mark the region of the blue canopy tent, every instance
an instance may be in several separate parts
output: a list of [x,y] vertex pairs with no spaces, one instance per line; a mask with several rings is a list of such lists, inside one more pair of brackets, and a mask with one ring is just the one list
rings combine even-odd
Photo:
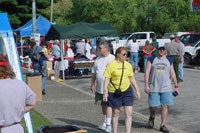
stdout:
[[[41,16],[39,16],[36,21],[37,34],[38,32],[40,35],[41,36],[45,36],[47,32],[48,32],[51,26],[51,22],[48,21],[48,20]],[[31,20],[26,23],[26,24],[19,28],[15,30],[14,31],[21,37],[27,37],[31,36],[32,32],[32,25],[33,21],[31,18]]]
[[[12,68],[15,73],[17,79],[22,80],[21,65],[19,61],[19,57],[17,51],[15,43],[14,38],[13,32],[9,22],[8,17],[6,13],[0,13],[0,54],[7,55],[8,57],[9,62]],[[26,113],[24,116],[28,131],[28,133],[33,133],[32,123],[31,122],[30,113]]]

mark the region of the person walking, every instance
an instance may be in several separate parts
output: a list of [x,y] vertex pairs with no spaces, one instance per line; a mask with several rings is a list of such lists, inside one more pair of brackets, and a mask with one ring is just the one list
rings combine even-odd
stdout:
[[134,72],[137,73],[138,71],[138,53],[139,47],[138,43],[137,43],[135,38],[133,39],[132,40],[128,45],[130,50],[130,62],[134,69]]
[[169,132],[169,131],[166,126],[167,117],[168,113],[168,106],[173,105],[173,97],[172,93],[171,78],[173,81],[175,86],[174,87],[177,95],[179,92],[179,88],[177,83],[176,76],[174,70],[172,61],[170,57],[166,57],[166,50],[164,46],[160,46],[158,49],[158,54],[155,58],[155,56],[148,58],[147,63],[144,80],[145,80],[145,93],[148,94],[148,100],[150,115],[148,123],[149,128],[153,128],[154,126],[155,112],[156,114],[157,107],[161,105],[161,120],[160,131],[167,133]]
[[167,55],[171,57],[173,61],[173,64],[177,80],[178,83],[179,81],[178,77],[179,77],[178,71],[179,63],[182,63],[182,58],[181,45],[178,44],[175,40],[175,35],[170,35],[171,42],[167,44],[166,44],[165,48],[166,46]]
[[151,44],[155,49],[152,53],[152,55],[157,56],[159,43],[157,42],[156,37],[153,37],[152,39],[152,43]]
[[30,57],[32,62],[33,70],[35,74],[38,74],[40,71],[39,56],[39,52],[41,51],[42,47],[39,45],[38,47],[33,39],[32,41],[31,39],[33,47],[31,53],[30,52]]
[[182,62],[179,62],[178,73],[178,78],[179,82],[183,82],[184,73],[183,66],[184,61],[185,47],[183,43],[181,42],[179,37],[177,35],[175,41],[181,46],[182,60]]
[[42,94],[45,95],[46,93],[46,87],[47,73],[47,67],[46,62],[48,59],[48,55],[47,44],[44,42],[41,43],[42,49],[39,53],[40,53],[39,61],[40,65],[40,72],[42,76]]
[[115,56],[109,53],[109,47],[108,43],[104,41],[105,42],[100,42],[98,45],[98,49],[100,53],[100,54],[96,59],[93,67],[92,68],[92,74],[93,74],[91,78],[91,90],[94,94],[95,92],[95,104],[101,104],[102,108],[103,118],[103,122],[101,126],[99,126],[99,128],[107,132],[109,130],[106,127],[106,125],[110,125],[111,124],[111,120],[112,114],[106,114],[107,107],[106,102],[103,102],[103,85],[104,79],[103,74],[108,63],[115,59]]
[[151,45],[148,40],[145,42],[145,46],[142,47],[143,55],[144,71],[145,73],[146,68],[146,64],[147,60],[151,55],[152,57],[152,52],[156,50],[156,48]]
[[29,86],[22,81],[17,79],[15,79],[15,74],[12,69],[8,61],[6,56],[1,55],[0,58],[0,85],[1,83],[0,92],[0,110],[1,108],[0,115],[0,132],[3,133],[24,133],[24,131],[23,127],[20,123],[25,113],[33,109],[36,104],[36,96],[34,92],[29,88]]
[[[126,61],[127,53],[126,48],[124,47],[119,47],[116,51],[115,55],[116,59],[112,61],[108,64],[104,73],[105,80],[104,81],[104,85],[103,100],[107,102],[108,114],[112,114],[112,121],[113,133],[117,133],[118,126],[118,122],[120,111],[120,109],[123,105],[125,112],[125,127],[126,133],[131,133],[132,121],[132,116],[134,96],[135,91],[135,95],[137,99],[140,99],[140,94],[138,86],[136,80],[135,80],[132,67],[130,63]],[[132,87],[133,86],[135,90],[134,92]],[[111,125],[106,125],[111,128]],[[108,111],[113,111],[111,112]]]

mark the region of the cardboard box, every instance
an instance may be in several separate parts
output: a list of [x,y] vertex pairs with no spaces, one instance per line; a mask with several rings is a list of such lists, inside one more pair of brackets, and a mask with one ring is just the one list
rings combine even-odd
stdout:
[[46,69],[49,70],[53,70],[52,63],[52,61],[46,61],[46,65],[47,65]]
[[27,74],[26,78],[26,82],[27,84],[32,90],[36,95],[36,100],[38,101],[42,101],[42,80],[41,75],[28,76]]
[[54,70],[47,70],[47,79],[51,79],[51,76],[54,76]]

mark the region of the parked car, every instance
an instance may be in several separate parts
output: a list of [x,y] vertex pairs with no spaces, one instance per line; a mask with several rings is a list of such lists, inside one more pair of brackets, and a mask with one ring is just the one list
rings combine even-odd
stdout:
[[198,55],[200,50],[200,38],[197,42],[190,45],[185,46],[184,62],[184,64],[191,64],[196,62],[197,64],[198,60],[198,56],[199,57]]
[[196,52],[195,56],[193,60],[193,63],[196,65],[200,65],[200,44],[199,42],[198,47],[197,46],[195,52],[196,50]]
[[132,33],[123,33],[119,35],[119,40],[124,40],[128,38],[131,34]]
[[191,46],[195,43],[200,39],[200,32],[192,32],[190,33],[181,35],[180,38],[181,42],[186,46]]

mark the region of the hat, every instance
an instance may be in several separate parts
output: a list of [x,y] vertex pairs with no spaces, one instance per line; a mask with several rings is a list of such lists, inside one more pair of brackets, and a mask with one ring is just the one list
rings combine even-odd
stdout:
[[175,35],[171,34],[173,35],[170,35],[170,38],[175,38]]
[[158,45],[158,50],[165,50],[166,49],[164,45],[160,45],[159,47]]

